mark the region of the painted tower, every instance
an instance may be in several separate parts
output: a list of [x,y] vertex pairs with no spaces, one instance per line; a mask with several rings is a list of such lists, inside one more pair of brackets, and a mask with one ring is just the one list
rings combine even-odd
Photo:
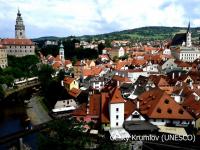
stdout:
[[187,32],[186,35],[186,47],[191,47],[192,46],[191,37],[190,23],[189,21]]
[[59,54],[61,61],[64,61],[65,60],[64,53],[64,47],[62,43],[62,41],[59,49]]
[[24,39],[25,37],[25,26],[24,26],[22,17],[20,11],[18,10],[16,21],[15,30],[15,38],[20,39]]
[[124,102],[125,102],[121,95],[121,92],[118,87],[114,90],[114,91],[113,95],[111,99],[109,107],[110,109],[109,108],[110,118],[110,127],[113,128],[121,128],[123,127],[124,119]]

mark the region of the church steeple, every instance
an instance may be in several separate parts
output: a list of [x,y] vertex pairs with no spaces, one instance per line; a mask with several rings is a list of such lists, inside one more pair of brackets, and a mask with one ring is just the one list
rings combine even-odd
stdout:
[[64,47],[62,43],[62,40],[61,43],[59,50],[59,53],[61,61],[64,61],[65,60],[64,55]]
[[189,21],[187,30],[186,35],[186,47],[191,47],[192,46],[191,37],[190,23]]
[[25,26],[24,26],[22,17],[19,9],[18,8],[17,18],[16,18],[15,33],[15,38],[20,39],[26,38],[25,37]]

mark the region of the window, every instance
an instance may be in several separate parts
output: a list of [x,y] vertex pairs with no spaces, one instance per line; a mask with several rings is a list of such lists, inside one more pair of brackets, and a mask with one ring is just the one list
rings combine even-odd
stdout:
[[116,126],[118,126],[118,122],[116,122]]
[[116,112],[120,111],[119,110],[119,108],[116,108]]
[[169,108],[167,111],[170,115],[172,113],[172,109]]
[[120,116],[116,115],[116,119],[120,118],[118,117]]
[[167,98],[164,102],[165,104],[169,104],[169,100]]
[[180,108],[178,112],[180,113],[178,114],[183,114],[184,111],[181,109]]
[[159,107],[157,110],[158,113],[161,113],[161,109]]

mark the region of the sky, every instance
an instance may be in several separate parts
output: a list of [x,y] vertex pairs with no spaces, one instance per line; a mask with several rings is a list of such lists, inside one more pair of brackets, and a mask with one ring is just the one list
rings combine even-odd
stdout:
[[74,35],[72,36],[89,35],[100,34],[148,26],[174,26],[187,27],[189,20],[192,27],[200,27],[200,0],[0,0],[0,38],[13,38],[15,33],[14,28],[18,9],[20,10],[26,29],[26,37],[35,38],[45,36],[53,36],[64,37]]

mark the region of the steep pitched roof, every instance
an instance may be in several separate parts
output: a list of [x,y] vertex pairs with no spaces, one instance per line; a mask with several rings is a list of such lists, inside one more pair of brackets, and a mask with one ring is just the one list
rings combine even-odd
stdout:
[[69,77],[65,77],[64,79],[64,83],[69,84],[70,84],[76,79]]
[[157,88],[156,88],[146,92],[145,92],[138,97],[138,99],[140,102],[140,111],[144,116],[145,114],[148,118],[152,118],[169,119],[180,119],[189,120],[193,120],[193,118],[182,106],[175,102],[175,100],[168,95],[163,91]]
[[131,82],[131,80],[130,80],[126,77],[122,77],[118,75],[114,75],[112,79],[116,81],[125,82]]
[[136,110],[136,105],[133,101],[129,100],[128,99],[125,103],[125,110],[124,108],[125,112],[124,111],[125,115],[124,113],[126,119],[127,118]]
[[70,95],[75,98],[78,97],[81,92],[81,90],[79,89],[73,88],[68,92],[69,94]]
[[124,103],[125,101],[123,97],[121,96],[121,92],[119,88],[117,87],[116,87],[112,95],[112,97],[110,103]]
[[101,94],[94,94],[90,96],[89,109],[89,114],[93,116],[98,116],[99,118],[100,114],[100,110],[101,98]]
[[109,114],[108,110],[109,98],[109,94],[107,93],[101,93],[101,99],[102,97],[101,102],[101,122],[104,123],[109,123]]

